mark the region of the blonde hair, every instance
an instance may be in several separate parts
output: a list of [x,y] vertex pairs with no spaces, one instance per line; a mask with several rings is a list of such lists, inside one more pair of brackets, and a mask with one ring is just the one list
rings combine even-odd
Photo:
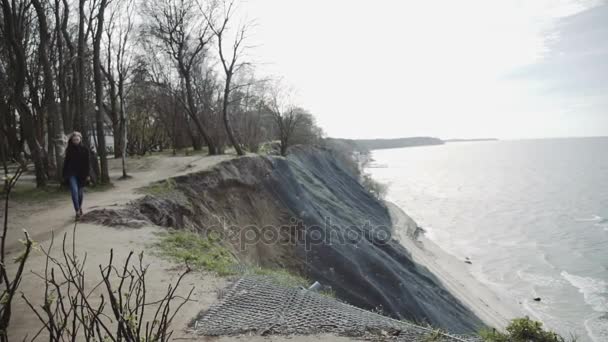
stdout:
[[77,136],[81,138],[82,140],[82,134],[80,132],[76,131],[72,132],[69,136],[69,139],[67,140],[72,140],[73,137]]

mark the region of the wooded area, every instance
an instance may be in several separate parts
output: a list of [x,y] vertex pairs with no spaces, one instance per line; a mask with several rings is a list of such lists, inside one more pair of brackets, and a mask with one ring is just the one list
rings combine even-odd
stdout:
[[12,162],[33,162],[37,187],[44,187],[49,180],[60,180],[67,133],[79,131],[90,150],[93,181],[101,184],[110,182],[107,159],[112,157],[123,159],[123,177],[127,176],[125,157],[167,149],[178,150],[191,147],[195,150],[205,150],[212,155],[225,153],[230,146],[239,155],[258,151],[263,143],[277,142],[279,152],[284,155],[291,144],[316,141],[321,135],[313,116],[291,100],[280,81],[256,77],[255,67],[248,54],[248,41],[253,29],[249,23],[239,24],[236,2],[208,0],[163,0],[151,1],[129,0],[0,0],[0,159],[6,164]]

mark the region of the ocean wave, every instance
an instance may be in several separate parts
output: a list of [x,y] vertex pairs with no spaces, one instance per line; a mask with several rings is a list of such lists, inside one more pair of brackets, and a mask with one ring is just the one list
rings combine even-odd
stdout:
[[608,341],[608,314],[604,314],[584,321],[584,325],[588,336],[590,337],[592,341],[597,342],[604,341]]
[[595,312],[608,312],[608,301],[607,297],[608,293],[608,285],[605,281],[588,277],[584,277],[570,274],[563,270],[560,275],[569,282],[573,286],[577,288],[581,294],[583,294],[585,302],[592,307]]
[[593,215],[592,217],[588,218],[576,218],[575,221],[580,222],[588,222],[593,223],[593,226],[597,227],[604,230],[604,231],[608,231],[608,219],[598,215]]
[[582,222],[594,222],[603,223],[608,222],[608,219],[606,219],[598,215],[594,215],[590,218],[576,218],[575,221]]
[[603,228],[604,231],[608,231],[608,219],[604,219],[600,221],[595,223],[594,225],[600,228]]
[[516,271],[517,276],[522,280],[526,282],[531,284],[532,286],[555,287],[564,285],[564,281],[558,278],[555,278],[549,275],[545,275],[537,273],[533,273],[525,271],[522,269]]

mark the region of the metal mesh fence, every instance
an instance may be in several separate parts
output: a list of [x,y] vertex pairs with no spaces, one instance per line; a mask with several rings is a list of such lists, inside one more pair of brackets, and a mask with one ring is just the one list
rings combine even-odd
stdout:
[[238,280],[232,287],[223,293],[223,297],[207,311],[200,314],[193,323],[193,333],[210,336],[247,334],[264,335],[281,334],[279,335],[330,333],[347,336],[376,339],[392,339],[400,341],[470,341],[463,338],[444,334],[432,329],[393,319],[371,312],[363,310],[311,291],[280,286],[268,278],[262,277],[247,276]]

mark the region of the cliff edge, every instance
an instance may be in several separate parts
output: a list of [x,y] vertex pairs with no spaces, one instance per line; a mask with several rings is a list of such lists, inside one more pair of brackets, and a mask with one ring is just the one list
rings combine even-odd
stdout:
[[248,156],[222,162],[210,169],[172,178],[155,185],[162,190],[134,201],[125,209],[100,210],[89,213],[85,219],[111,225],[136,225],[140,222],[151,222],[157,225],[182,229],[193,229],[222,241],[242,264],[287,268],[331,288],[339,299],[364,309],[377,310],[394,318],[429,324],[456,333],[469,333],[477,331],[484,323],[447,290],[429,270],[416,263],[406,249],[393,237],[391,217],[386,206],[367,191],[330,150],[314,148],[296,147],[288,157],[262,156]]

